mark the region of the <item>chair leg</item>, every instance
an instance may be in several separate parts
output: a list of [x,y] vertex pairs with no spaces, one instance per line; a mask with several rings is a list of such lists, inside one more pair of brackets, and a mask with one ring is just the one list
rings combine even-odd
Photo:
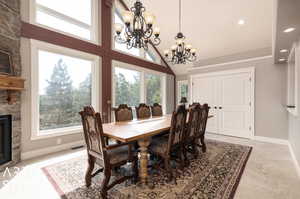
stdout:
[[201,142],[202,148],[202,152],[205,153],[207,149],[206,146],[204,139],[204,136],[202,136],[200,140]]
[[138,171],[139,173],[138,168],[138,159],[134,159],[133,163],[132,161],[132,167],[133,177],[133,181],[135,184],[138,180]]
[[185,157],[184,152],[185,154],[184,150],[185,152],[184,147],[183,145],[181,148],[180,146],[180,152],[179,150],[180,155],[179,153],[180,163],[180,169],[183,170],[185,165]]
[[170,162],[169,158],[164,158],[164,165],[166,172],[167,170],[168,176],[168,181],[171,181],[173,177],[172,170],[171,165],[170,167]]
[[197,141],[196,141],[192,144],[192,149],[195,160],[197,157],[198,159],[199,153],[197,146]]
[[185,166],[189,165],[189,161],[187,156],[188,148],[184,147],[183,147],[182,151],[183,153]]
[[88,166],[85,177],[85,183],[88,188],[91,185],[92,173],[94,169],[95,162],[95,158],[89,155],[88,156]]
[[106,199],[107,197],[107,193],[108,189],[107,188],[110,180],[111,174],[111,169],[109,168],[110,169],[105,168],[104,174],[104,178],[102,182],[101,189],[101,195],[103,199]]

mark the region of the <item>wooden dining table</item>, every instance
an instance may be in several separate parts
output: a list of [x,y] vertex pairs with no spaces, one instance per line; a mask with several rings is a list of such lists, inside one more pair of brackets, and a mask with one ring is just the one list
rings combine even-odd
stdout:
[[[140,164],[139,173],[140,180],[142,185],[147,185],[148,181],[148,158],[149,154],[148,151],[148,147],[151,141],[151,137],[157,135],[170,129],[171,125],[171,121],[172,115],[165,115],[160,117],[153,117],[149,119],[142,119],[125,122],[116,122],[103,124],[104,135],[108,137],[116,140],[122,142],[132,142],[137,141],[139,146],[140,154],[139,160]],[[214,116],[209,116],[210,118]]]

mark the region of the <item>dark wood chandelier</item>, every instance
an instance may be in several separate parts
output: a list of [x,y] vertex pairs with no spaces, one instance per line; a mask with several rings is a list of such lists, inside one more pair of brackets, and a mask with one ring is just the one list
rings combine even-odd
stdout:
[[196,61],[196,49],[191,47],[193,46],[189,44],[185,44],[184,39],[185,41],[185,37],[181,31],[181,0],[179,0],[179,33],[175,36],[176,44],[171,47],[171,50],[165,50],[164,52],[165,58],[168,62],[172,62],[174,64],[185,64],[188,62],[186,61],[191,62]]
[[[161,41],[159,37],[160,33],[160,29],[158,27],[152,28],[155,20],[155,16],[146,12],[146,10],[142,3],[138,0],[134,4],[134,6],[130,8],[130,11],[125,11],[123,14],[123,19],[125,24],[125,28],[124,37],[121,36],[124,26],[121,24],[115,24],[115,41],[119,43],[126,44],[128,49],[135,48],[143,48],[148,51],[148,45],[150,42],[154,45],[159,45]],[[153,35],[153,41],[151,38]]]

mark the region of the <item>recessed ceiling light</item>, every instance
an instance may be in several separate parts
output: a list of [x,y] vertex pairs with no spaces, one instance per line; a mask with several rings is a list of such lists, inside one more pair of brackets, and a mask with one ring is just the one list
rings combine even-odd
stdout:
[[281,52],[279,53],[285,53],[289,51],[287,49],[283,49],[279,51]]
[[238,21],[238,25],[244,25],[245,23],[246,22],[242,19],[241,19]]
[[278,60],[280,61],[278,62],[283,62],[287,60],[283,58],[282,58]]
[[287,33],[291,32],[295,30],[295,28],[291,27],[292,28],[288,28],[283,31],[286,33]]

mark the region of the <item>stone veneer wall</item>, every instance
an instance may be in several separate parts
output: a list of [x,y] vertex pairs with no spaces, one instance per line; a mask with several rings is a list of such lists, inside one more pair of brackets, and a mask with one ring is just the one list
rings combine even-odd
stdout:
[[[7,51],[11,53],[14,70],[14,75],[19,76],[21,75],[21,69],[20,46],[21,23],[20,10],[20,0],[0,0],[0,50]],[[4,165],[0,165],[0,170],[13,165],[20,161],[21,149],[21,95],[17,92],[12,93],[17,96],[17,100],[16,104],[10,105],[6,101],[7,96],[6,91],[0,89],[0,115],[12,115],[12,129],[13,133],[12,138],[13,138],[12,149],[13,152],[12,157],[12,161]]]

